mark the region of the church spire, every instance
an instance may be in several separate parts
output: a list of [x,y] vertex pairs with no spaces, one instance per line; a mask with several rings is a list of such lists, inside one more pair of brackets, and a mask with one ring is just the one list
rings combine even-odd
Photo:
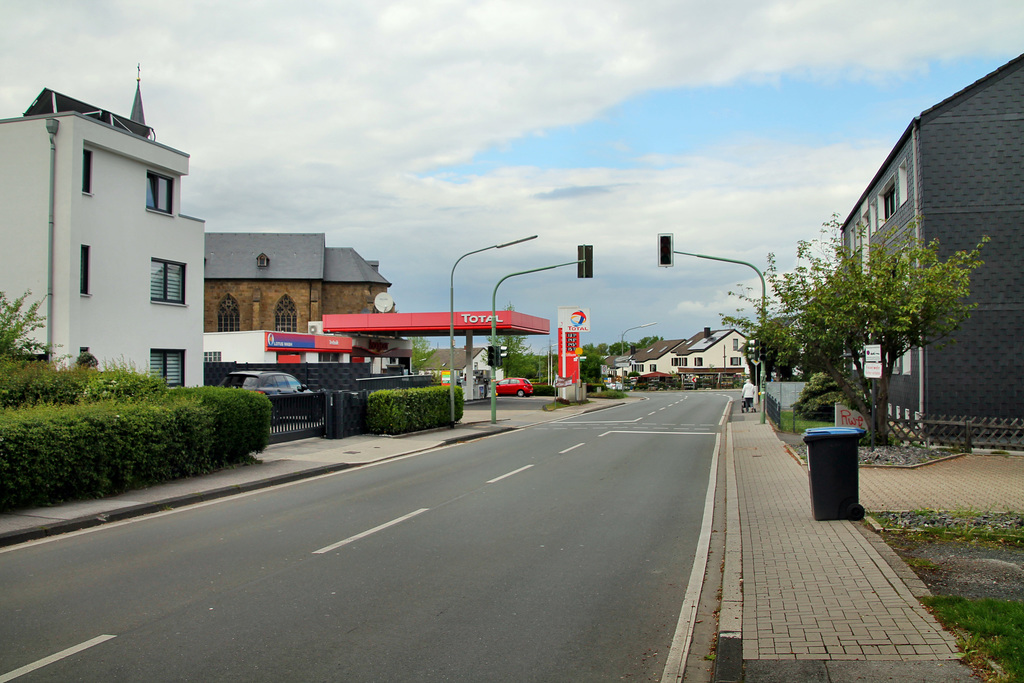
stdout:
[[134,101],[130,117],[132,121],[140,124],[145,125],[145,120],[141,92],[141,64],[139,64],[137,68],[137,87]]

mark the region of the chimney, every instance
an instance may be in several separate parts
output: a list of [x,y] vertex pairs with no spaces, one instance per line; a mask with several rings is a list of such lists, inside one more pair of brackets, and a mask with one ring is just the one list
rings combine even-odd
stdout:
[[704,330],[704,338],[706,339],[711,337],[712,335],[711,328],[709,327],[705,327]]

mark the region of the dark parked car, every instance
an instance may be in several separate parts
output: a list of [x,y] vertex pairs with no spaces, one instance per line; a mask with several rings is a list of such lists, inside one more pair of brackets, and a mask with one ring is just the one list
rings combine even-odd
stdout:
[[312,393],[307,386],[299,382],[295,377],[290,374],[272,371],[236,371],[228,374],[222,382],[221,386],[239,388],[256,391],[268,395],[307,393]]
[[534,392],[532,384],[527,380],[523,378],[509,378],[500,380],[496,383],[497,395],[500,396],[505,395],[532,396]]

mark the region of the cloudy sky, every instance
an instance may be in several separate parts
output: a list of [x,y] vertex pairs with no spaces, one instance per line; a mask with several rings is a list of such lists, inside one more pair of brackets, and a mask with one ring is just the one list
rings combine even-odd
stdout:
[[44,86],[124,115],[130,113],[140,62],[146,118],[162,143],[191,154],[190,176],[183,183],[182,213],[205,219],[208,232],[325,232],[329,246],[350,246],[379,265],[401,312],[447,311],[451,266],[465,252],[536,233],[534,241],[465,258],[455,272],[456,309],[488,310],[494,285],[509,273],[576,260],[576,244],[594,244],[595,277],[577,281],[574,266],[508,279],[497,292],[498,305],[555,320],[557,306],[590,307],[593,331],[582,342],[616,342],[627,328],[653,321],[658,325],[625,336],[687,337],[742,305],[727,292],[758,283],[752,271],[741,266],[678,256],[675,268],[656,268],[656,234],[674,232],[677,250],[749,261],[762,268],[771,252],[784,268],[793,264],[797,240],[813,238],[834,212],[845,216],[913,117],[1024,52],[1024,3],[1019,0],[728,0],[444,0],[300,2],[232,1],[145,3],[109,0],[3,2],[0,9],[0,119],[20,116]]

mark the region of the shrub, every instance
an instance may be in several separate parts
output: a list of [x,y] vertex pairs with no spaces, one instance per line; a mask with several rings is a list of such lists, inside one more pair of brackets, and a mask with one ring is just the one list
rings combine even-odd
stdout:
[[[377,434],[399,434],[439,427],[449,424],[451,417],[449,392],[447,387],[427,387],[422,388],[395,390],[381,390],[369,394],[367,406],[366,425],[369,432]],[[455,418],[456,422],[462,418],[464,401],[461,387],[455,387]]]
[[72,404],[77,402],[81,397],[93,371],[85,368],[57,369],[47,362],[36,361],[0,360],[0,408],[7,408],[46,403],[61,404]]
[[793,409],[797,416],[807,419],[831,420],[834,413],[834,403],[839,402],[844,402],[845,398],[837,383],[827,373],[815,373],[804,387],[799,398],[793,405]]
[[17,410],[0,411],[0,509],[51,504],[65,500],[106,495],[170,479],[209,472],[219,464],[212,455],[214,420],[212,412],[195,397],[176,395],[159,402],[139,403],[107,402],[70,406],[41,405]]
[[112,400],[144,400],[157,397],[168,390],[165,381],[161,378],[148,373],[140,372],[129,366],[117,366],[106,368],[102,371],[89,373],[87,383],[83,391],[82,400],[87,401]]
[[211,413],[214,421],[212,452],[224,464],[234,464],[243,462],[253,453],[263,452],[269,442],[272,408],[271,400],[262,393],[234,388],[208,386],[174,389],[169,393],[196,397]]
[[556,396],[557,392],[555,387],[553,385],[543,384],[534,384],[534,396]]

